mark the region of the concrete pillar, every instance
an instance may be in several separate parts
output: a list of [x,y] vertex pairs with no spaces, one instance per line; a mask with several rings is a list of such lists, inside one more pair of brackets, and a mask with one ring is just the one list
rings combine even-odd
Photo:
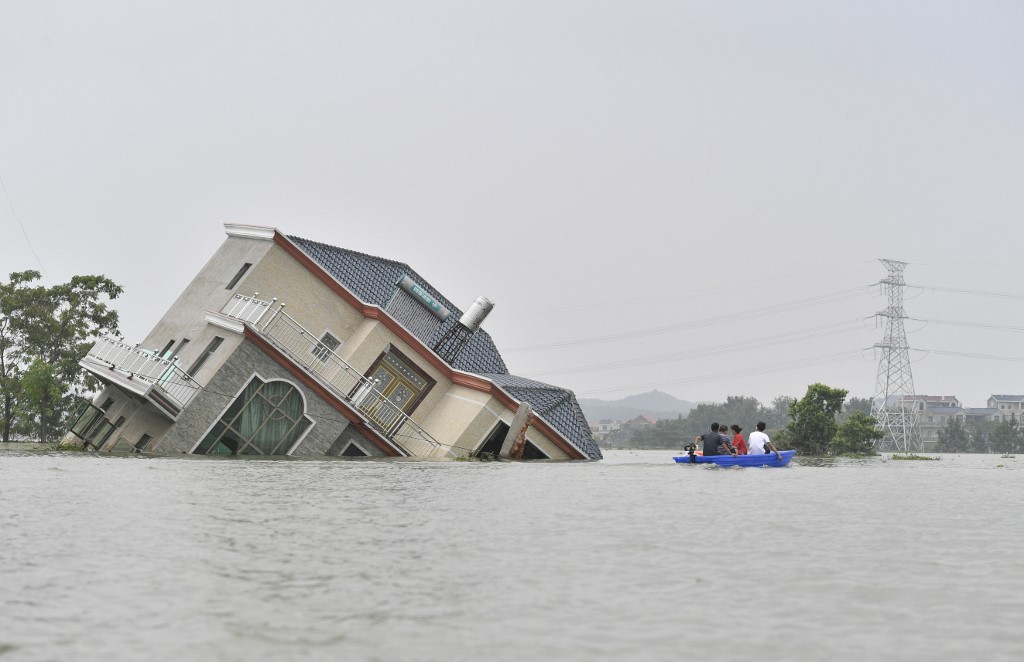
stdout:
[[512,421],[508,432],[503,442],[500,454],[501,457],[508,457],[514,459],[521,459],[524,446],[525,446],[525,436],[532,410],[529,403],[523,402],[520,405]]

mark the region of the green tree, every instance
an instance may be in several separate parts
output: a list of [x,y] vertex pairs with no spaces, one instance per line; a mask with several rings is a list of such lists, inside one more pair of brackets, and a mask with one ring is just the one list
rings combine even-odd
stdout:
[[728,396],[724,403],[701,403],[691,410],[686,417],[659,420],[654,427],[626,433],[611,440],[623,447],[679,449],[692,442],[695,437],[708,431],[711,423],[716,422],[727,425],[737,424],[743,428],[745,436],[751,432],[758,421],[765,421],[769,427],[783,424],[771,422],[780,420],[784,423],[788,419],[784,412],[781,417],[773,414],[773,409],[781,403],[788,407],[791,398],[776,398],[772,408],[766,408],[755,398],[747,396]]
[[862,411],[854,411],[839,426],[831,446],[831,454],[866,454],[871,455],[875,454],[874,447],[874,442],[882,438],[884,434],[877,426],[877,420]]
[[977,421],[972,423],[969,429],[968,440],[968,452],[973,453],[987,453],[991,452],[989,445],[989,437],[991,429],[994,424],[990,421]]
[[22,393],[21,412],[25,415],[22,421],[24,429],[33,431],[36,438],[43,442],[49,442],[60,436],[62,420],[65,414],[64,389],[63,385],[57,377],[53,366],[37,358],[26,370],[22,379]]
[[1022,432],[1019,426],[1015,420],[997,422],[989,432],[988,443],[989,452],[1000,453],[1012,453],[1021,451],[1022,441]]
[[118,314],[106,302],[117,298],[124,289],[105,276],[73,276],[69,282],[47,287],[39,283],[39,271],[11,273],[8,283],[0,284],[0,349],[3,353],[0,368],[0,400],[2,404],[4,441],[8,441],[12,429],[26,430],[41,439],[49,439],[58,433],[74,403],[93,385],[78,365],[98,335],[117,332]]
[[970,447],[971,443],[968,430],[965,425],[954,417],[950,417],[945,426],[938,430],[938,438],[936,448],[937,452],[952,452],[956,453],[965,452],[970,452]]
[[789,406],[797,400],[789,396],[777,396],[772,402],[770,407],[764,411],[763,419],[768,429],[780,429],[785,427],[789,422]]
[[783,437],[789,445],[803,454],[819,456],[829,454],[832,449],[832,444],[837,431],[836,416],[841,410],[848,391],[829,387],[823,384],[818,383],[809,385],[805,397],[790,404],[788,412],[791,420],[787,425]]
[[844,405],[843,410],[838,417],[838,420],[841,424],[855,413],[860,412],[866,415],[870,416],[872,407],[872,398],[866,398],[850,397]]

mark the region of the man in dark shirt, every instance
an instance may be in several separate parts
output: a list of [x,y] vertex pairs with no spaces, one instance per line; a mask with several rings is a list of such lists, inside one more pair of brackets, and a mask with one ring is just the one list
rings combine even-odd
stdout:
[[702,444],[703,452],[705,456],[728,454],[736,455],[736,452],[729,441],[719,433],[719,424],[715,422],[711,424],[710,431],[696,438],[697,442]]

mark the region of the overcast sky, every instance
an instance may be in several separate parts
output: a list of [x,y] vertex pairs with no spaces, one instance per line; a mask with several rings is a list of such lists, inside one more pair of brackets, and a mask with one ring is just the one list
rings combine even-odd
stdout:
[[462,309],[482,294],[497,304],[486,323],[513,373],[572,388],[581,397],[618,398],[656,388],[687,400],[722,400],[728,395],[801,396],[809,383],[823,382],[866,398],[874,393],[882,328],[871,316],[886,305],[876,284],[886,273],[877,258],[906,260],[908,331],[916,390],[981,406],[991,393],[1024,393],[1024,240],[1024,2],[742,2],[629,1],[402,2],[56,2],[0,0],[0,179],[1,274],[43,266],[49,285],[79,274],[106,274],[126,288],[117,304],[126,340],[139,341],[222,242],[224,222],[274,226],[283,232],[407,262]]

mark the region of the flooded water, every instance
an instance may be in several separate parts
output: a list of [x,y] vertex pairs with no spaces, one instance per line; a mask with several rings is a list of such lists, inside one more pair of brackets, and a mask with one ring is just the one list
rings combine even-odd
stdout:
[[948,455],[936,462],[871,460],[792,465],[783,469],[721,469],[673,464],[670,452],[610,451],[600,463],[490,463],[117,457],[0,450],[0,660],[600,660],[755,659],[820,660],[1024,659],[1024,511],[1024,457]]

